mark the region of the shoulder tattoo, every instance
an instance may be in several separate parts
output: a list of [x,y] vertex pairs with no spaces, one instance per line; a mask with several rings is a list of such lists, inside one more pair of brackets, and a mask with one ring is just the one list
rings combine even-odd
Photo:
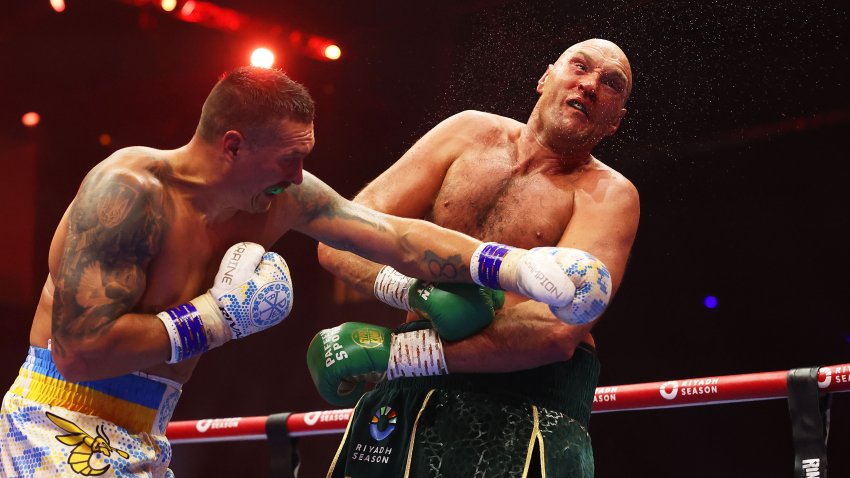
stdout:
[[142,295],[146,286],[146,269],[152,258],[159,252],[160,242],[167,228],[166,209],[170,203],[162,197],[158,187],[141,184],[137,179],[114,175],[108,179],[97,180],[83,186],[70,212],[70,220],[54,296],[52,327],[56,350],[62,354],[62,340],[88,338],[106,333],[118,317],[130,311]]

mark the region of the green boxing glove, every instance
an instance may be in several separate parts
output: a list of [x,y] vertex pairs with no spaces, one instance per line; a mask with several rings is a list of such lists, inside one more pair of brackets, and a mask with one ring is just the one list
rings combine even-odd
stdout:
[[450,341],[457,341],[473,335],[490,325],[494,318],[495,312],[504,304],[504,293],[473,284],[457,283],[433,283],[420,280],[415,280],[410,289],[409,298],[410,309],[422,317],[430,320],[441,338]]
[[495,311],[501,308],[504,302],[504,292],[473,284],[455,283],[432,283],[411,278],[386,265],[377,276],[373,289],[377,298],[391,306],[410,311],[430,320],[440,336],[449,341],[461,340],[477,333],[491,323],[495,315]]
[[307,364],[314,384],[322,397],[331,404],[338,406],[353,406],[364,392],[366,383],[375,383],[387,378],[439,375],[448,373],[439,336],[431,329],[394,334],[387,328],[363,323],[349,322],[333,328],[321,330],[312,340],[307,351]]
[[333,328],[320,331],[312,340],[307,350],[307,364],[315,386],[323,398],[334,405],[343,406],[353,405],[364,392],[365,384],[369,382],[375,383],[384,379],[388,365],[392,335],[390,329],[363,323],[349,322]]

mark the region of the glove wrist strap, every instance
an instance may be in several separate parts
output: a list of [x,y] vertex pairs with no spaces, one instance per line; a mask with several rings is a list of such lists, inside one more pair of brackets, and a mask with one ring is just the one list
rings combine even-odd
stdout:
[[208,341],[200,315],[192,303],[186,303],[156,315],[164,324],[171,343],[171,356],[167,363],[173,364],[205,352],[209,347]]
[[410,310],[409,299],[409,292],[414,279],[407,276],[397,271],[389,266],[384,266],[379,272],[374,282],[373,291],[376,298],[382,302],[393,307],[406,311]]
[[470,263],[470,274],[475,283],[493,289],[514,291],[516,287],[516,252],[522,251],[503,244],[492,242],[488,242],[480,245],[473,254]]
[[232,321],[227,320],[219,307],[219,305],[210,292],[194,298],[190,303],[195,306],[201,318],[207,338],[209,349],[218,347],[235,337],[234,336],[229,325]]
[[442,343],[436,331],[432,329],[426,329],[402,333],[393,335],[390,351],[387,374],[388,381],[401,377],[414,377],[440,375],[449,374],[445,360]]

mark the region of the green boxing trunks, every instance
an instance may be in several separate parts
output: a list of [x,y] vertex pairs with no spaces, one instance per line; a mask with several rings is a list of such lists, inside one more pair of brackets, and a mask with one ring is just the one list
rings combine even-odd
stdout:
[[[592,477],[594,473],[593,454],[587,427],[599,372],[599,363],[594,348],[582,343],[571,360],[524,371],[494,374],[452,374],[441,376],[405,378],[382,382],[361,398],[356,407],[327,476],[331,478],[407,478],[465,478],[481,476],[492,478],[556,477],[561,478]],[[429,327],[427,320],[404,324],[397,332],[401,333]]]

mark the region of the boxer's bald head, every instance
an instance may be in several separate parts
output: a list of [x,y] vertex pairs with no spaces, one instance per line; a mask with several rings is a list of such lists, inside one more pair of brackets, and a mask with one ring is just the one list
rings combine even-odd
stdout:
[[561,54],[554,65],[559,66],[570,59],[573,53],[580,52],[592,53],[600,58],[607,60],[619,66],[627,83],[626,92],[626,98],[630,95],[632,88],[632,73],[630,63],[627,57],[620,47],[609,40],[594,38],[577,43],[571,46]]
[[563,152],[576,152],[589,153],[602,139],[615,133],[626,112],[625,105],[632,89],[632,71],[628,60],[622,50],[612,42],[600,39],[590,39],[571,46],[562,53],[555,63],[550,65],[538,81],[537,90],[541,95],[529,120],[530,124],[544,143],[552,149]]

